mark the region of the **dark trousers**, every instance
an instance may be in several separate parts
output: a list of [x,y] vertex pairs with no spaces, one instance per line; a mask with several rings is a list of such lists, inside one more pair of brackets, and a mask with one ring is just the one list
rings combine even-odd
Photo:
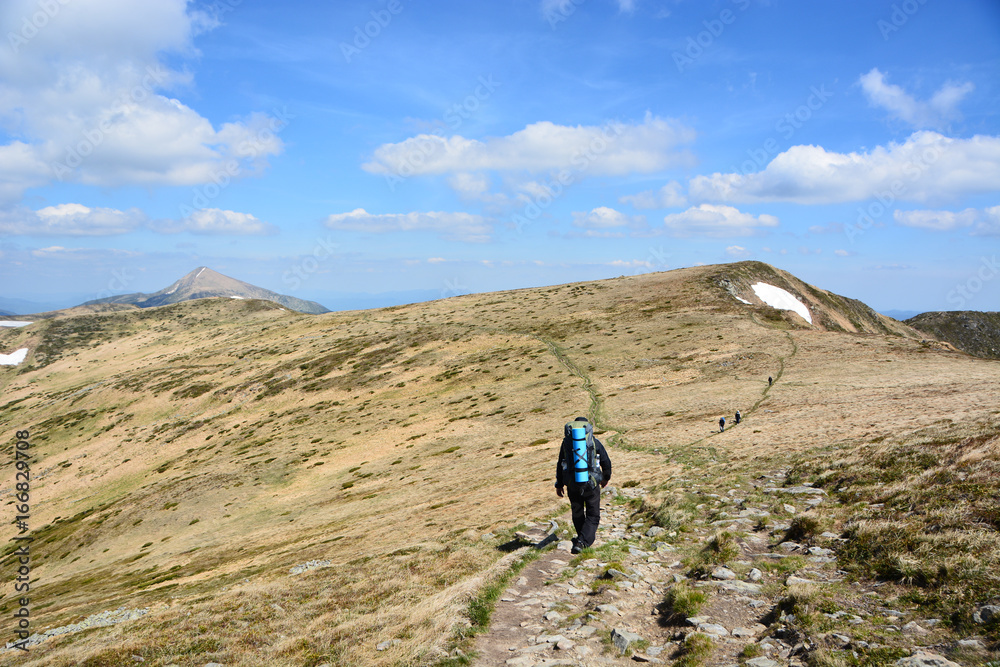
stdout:
[[598,486],[592,487],[588,484],[578,488],[573,485],[567,486],[567,494],[571,504],[572,520],[578,536],[578,541],[582,547],[589,547],[594,543],[600,520],[600,493],[602,489]]

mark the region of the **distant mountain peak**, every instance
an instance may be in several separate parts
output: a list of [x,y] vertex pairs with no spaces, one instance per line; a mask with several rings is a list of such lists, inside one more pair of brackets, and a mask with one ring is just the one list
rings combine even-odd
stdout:
[[84,305],[107,303],[127,303],[136,305],[142,308],[164,305],[200,298],[225,297],[243,299],[256,299],[272,301],[292,310],[316,314],[330,311],[318,303],[280,294],[222,274],[208,267],[200,266],[188,273],[167,287],[151,294],[139,293],[116,296],[88,302]]

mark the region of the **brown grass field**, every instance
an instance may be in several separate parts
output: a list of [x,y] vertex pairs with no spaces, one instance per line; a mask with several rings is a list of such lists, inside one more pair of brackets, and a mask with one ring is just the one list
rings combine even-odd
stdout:
[[[830,520],[851,537],[857,575],[899,581],[966,608],[997,594],[1000,512],[996,501],[1000,382],[999,363],[968,356],[762,264],[748,262],[576,284],[467,296],[373,311],[302,315],[268,302],[209,299],[144,310],[75,313],[0,333],[1,352],[31,348],[23,366],[0,369],[0,415],[7,431],[0,481],[4,510],[2,578],[14,580],[14,431],[31,433],[31,623],[39,632],[120,607],[150,610],[141,620],[54,637],[25,652],[0,652],[0,665],[59,666],[142,665],[434,665],[462,638],[470,598],[515,559],[497,549],[525,521],[558,516],[567,508],[551,488],[562,424],[578,415],[590,415],[614,458],[616,484],[632,479],[671,498],[681,470],[719,479],[783,467],[844,495],[845,513]],[[794,290],[810,305],[816,325],[760,304],[746,287],[756,279]],[[13,642],[17,596],[5,582],[0,639]],[[717,418],[741,410],[747,424],[718,434]],[[289,568],[317,559],[330,565],[292,576]],[[756,306],[741,305],[720,284],[720,275]],[[887,509],[866,514],[861,505],[877,502]],[[388,651],[375,651],[377,643],[402,639]],[[885,540],[906,527],[896,548]]]

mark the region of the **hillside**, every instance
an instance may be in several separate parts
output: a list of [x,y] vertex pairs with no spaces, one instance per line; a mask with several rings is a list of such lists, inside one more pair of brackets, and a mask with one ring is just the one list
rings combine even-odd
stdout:
[[974,356],[990,359],[1000,359],[1000,312],[962,311],[944,311],[923,313],[907,320],[906,324],[937,339],[951,344],[956,348]]
[[144,308],[167,305],[195,299],[215,297],[238,299],[255,299],[272,301],[296,311],[316,314],[330,311],[318,303],[284,295],[231,278],[206,267],[199,267],[164,289],[151,294],[137,293],[116,296],[85,302],[84,306],[102,304],[131,304]]
[[[216,299],[48,319],[0,334],[0,351],[31,349],[22,366],[0,369],[0,419],[31,436],[32,630],[62,627],[124,607],[132,619],[120,625],[59,635],[21,653],[0,654],[4,665],[133,665],[137,654],[146,665],[459,665],[476,621],[469,605],[521,558],[510,546],[523,523],[559,517],[564,530],[567,505],[552,492],[553,467],[563,423],[581,413],[592,417],[615,462],[615,486],[645,491],[629,508],[634,520],[667,524],[674,549],[695,549],[684,527],[719,521],[715,500],[759,477],[816,483],[843,495],[844,511],[827,528],[846,531],[859,511],[872,527],[897,520],[895,501],[876,494],[896,489],[900,514],[920,512],[926,500],[903,494],[907,460],[957,492],[988,495],[998,476],[960,477],[996,460],[999,378],[994,364],[928,344],[907,327],[869,317],[861,305],[814,288],[764,264],[743,262],[609,280],[468,296],[363,312],[302,315],[267,301]],[[813,310],[813,325],[790,312],[736,300],[723,279],[746,301],[757,299],[750,286],[760,279],[793,292]],[[976,588],[960,587],[963,609],[992,598],[999,588],[978,578]],[[937,457],[897,453],[916,443],[950,452],[939,475]],[[784,535],[776,519],[742,529],[761,538]],[[716,421],[741,408],[747,423],[718,434]],[[0,467],[4,494],[12,493],[15,465],[9,457]],[[4,521],[5,554],[13,554],[16,527]],[[974,434],[975,458],[965,459],[961,441]],[[0,613],[10,619],[17,602],[6,597]],[[869,484],[875,473],[892,469],[896,477]],[[887,644],[890,631],[870,630]],[[937,591],[940,606],[952,599]]]

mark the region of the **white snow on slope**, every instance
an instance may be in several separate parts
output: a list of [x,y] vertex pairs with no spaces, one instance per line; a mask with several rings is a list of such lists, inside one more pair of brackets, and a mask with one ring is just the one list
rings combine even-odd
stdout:
[[21,327],[29,325],[34,322],[20,321],[12,321],[4,320],[0,322],[0,327]]
[[8,355],[0,354],[0,365],[15,366],[23,362],[26,357],[29,350],[26,348],[22,348]]
[[797,313],[804,318],[807,322],[812,323],[811,315],[807,307],[796,297],[784,289],[764,283],[757,283],[751,286],[756,295],[766,304],[774,308],[785,310],[791,310]]
[[753,305],[751,302],[746,300],[741,297],[737,296],[734,295],[737,300],[745,304],[749,305]]

